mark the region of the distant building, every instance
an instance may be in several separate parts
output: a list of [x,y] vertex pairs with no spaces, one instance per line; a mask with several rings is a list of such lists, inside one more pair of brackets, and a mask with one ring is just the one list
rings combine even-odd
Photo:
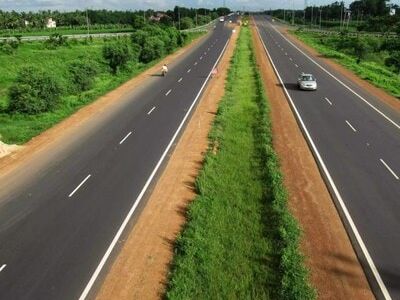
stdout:
[[389,14],[390,16],[394,16],[396,13],[396,9],[394,8],[390,8]]
[[56,21],[55,21],[51,18],[50,17],[47,21],[46,27],[49,28],[56,28]]
[[26,20],[24,20],[24,24],[26,28],[27,27],[30,25],[30,22]]
[[148,19],[151,21],[159,22],[161,19],[161,18],[165,17],[169,17],[169,16],[163,13],[159,12],[157,13],[155,14],[157,15],[153,15]]

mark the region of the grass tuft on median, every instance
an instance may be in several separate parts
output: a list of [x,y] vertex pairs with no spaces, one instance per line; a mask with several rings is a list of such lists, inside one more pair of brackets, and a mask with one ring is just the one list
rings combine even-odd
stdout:
[[291,215],[287,207],[287,194],[284,187],[277,157],[272,146],[272,135],[268,107],[262,81],[256,67],[249,29],[244,27],[241,31],[228,75],[225,95],[220,104],[214,124],[210,134],[210,147],[205,159],[203,168],[196,181],[198,195],[187,211],[187,224],[176,241],[175,254],[166,297],[172,299],[315,299],[315,292],[308,282],[308,273],[303,264],[303,258],[299,251],[299,240],[300,232],[297,222]]

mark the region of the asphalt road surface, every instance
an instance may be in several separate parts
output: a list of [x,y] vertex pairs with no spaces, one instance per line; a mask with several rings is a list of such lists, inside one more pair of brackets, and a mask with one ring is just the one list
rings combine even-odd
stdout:
[[[292,102],[292,108],[297,111],[299,123],[303,122],[303,130],[308,137],[308,141],[311,147],[338,206],[374,291],[378,298],[400,299],[400,137],[400,114],[345,78],[315,57],[305,55],[276,30],[275,26],[267,16],[255,16],[258,31],[281,79]],[[301,72],[312,73],[317,79],[318,91],[300,91],[297,87],[297,77]]]
[[160,164],[179,136],[178,132],[183,126],[210,73],[226,46],[232,31],[219,22],[212,33],[194,49],[171,66],[167,77],[152,76],[145,84],[130,95],[129,101],[103,122],[85,130],[85,138],[78,141],[71,141],[71,145],[54,157],[51,164],[36,171],[37,175],[26,182],[13,185],[11,192],[3,192],[8,188],[0,182],[0,299],[82,299],[91,294],[99,274],[119,240],[124,227],[134,214],[139,201],[145,197],[145,190],[158,173]]

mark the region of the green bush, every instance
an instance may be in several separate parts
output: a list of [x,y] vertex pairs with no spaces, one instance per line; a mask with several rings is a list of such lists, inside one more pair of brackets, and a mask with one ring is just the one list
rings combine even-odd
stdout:
[[140,45],[142,47],[143,47],[146,40],[149,36],[149,33],[146,31],[139,29],[141,30],[136,30],[136,31],[132,33],[131,37],[132,41],[132,43]]
[[31,66],[25,67],[20,70],[14,83],[9,90],[9,111],[14,113],[17,112],[27,114],[35,114],[52,110],[59,104],[62,91],[61,86],[55,78],[44,70]]
[[5,54],[10,55],[14,53],[15,51],[15,50],[9,43],[5,42],[4,41],[1,45],[0,43],[0,51]]
[[95,61],[89,59],[81,58],[83,59],[78,59],[71,62],[68,67],[68,70],[70,74],[72,82],[78,92],[86,91],[87,90],[92,89],[95,77],[98,73],[98,68]]
[[50,35],[48,40],[45,41],[45,44],[46,48],[51,49],[56,49],[57,47],[64,46],[68,45],[68,38],[58,33],[54,33]]
[[193,18],[187,17],[185,17],[181,19],[180,25],[180,29],[184,30],[185,29],[189,29],[194,27],[194,23],[192,19]]
[[131,49],[127,43],[123,41],[118,40],[113,42],[108,43],[103,46],[103,58],[106,60],[112,71],[115,75],[119,69],[124,67],[131,58],[132,54]]
[[385,59],[385,65],[390,66],[388,67],[393,67],[394,70],[398,73],[400,73],[400,51],[395,51],[391,53],[390,56]]
[[165,50],[165,46],[163,41],[156,37],[149,37],[145,42],[142,50],[140,56],[140,61],[144,63],[147,63],[153,60],[160,58],[164,55]]

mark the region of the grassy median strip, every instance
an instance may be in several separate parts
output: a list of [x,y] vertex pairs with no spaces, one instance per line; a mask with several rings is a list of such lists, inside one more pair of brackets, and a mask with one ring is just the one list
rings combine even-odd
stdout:
[[237,46],[228,75],[225,98],[221,101],[213,128],[210,134],[210,147],[205,159],[204,166],[196,182],[198,196],[190,206],[187,215],[188,221],[176,244],[176,251],[166,296],[171,299],[312,299],[316,296],[308,281],[307,274],[299,249],[299,228],[286,206],[287,195],[284,188],[278,162],[272,146],[269,113],[262,82],[256,68],[249,29],[244,27],[241,31]]

